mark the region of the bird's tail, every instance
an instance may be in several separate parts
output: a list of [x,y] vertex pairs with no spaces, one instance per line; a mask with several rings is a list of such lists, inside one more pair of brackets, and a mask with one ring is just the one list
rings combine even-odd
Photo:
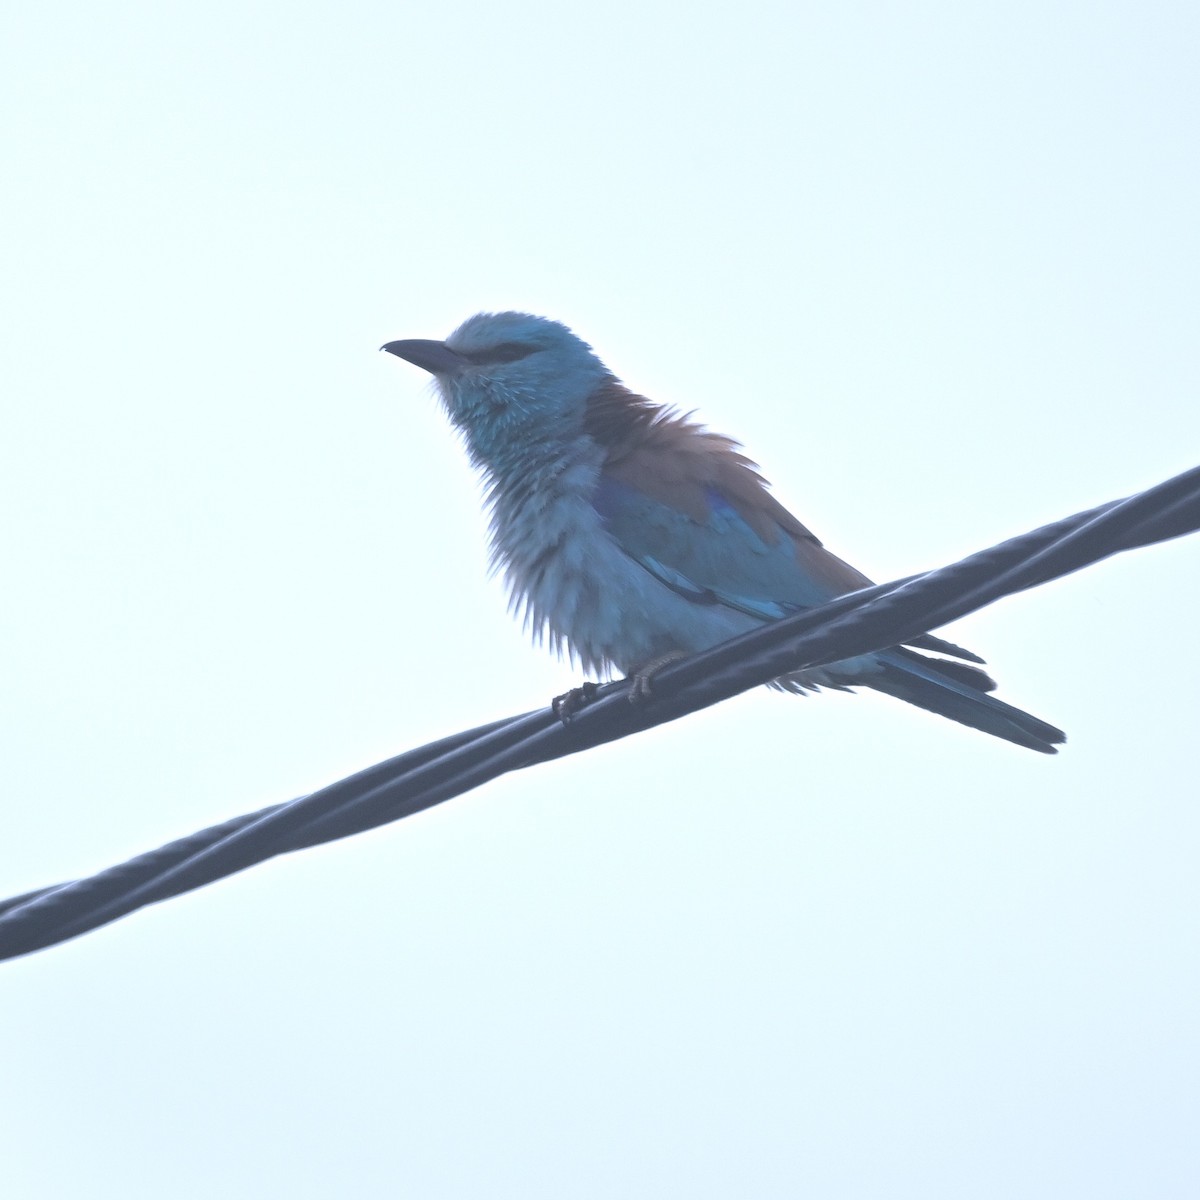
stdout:
[[906,649],[897,647],[880,653],[876,658],[883,670],[857,682],[963,724],[1042,753],[1057,754],[1056,745],[1066,741],[1065,732],[987,694],[997,686],[985,672],[963,663],[931,659]]

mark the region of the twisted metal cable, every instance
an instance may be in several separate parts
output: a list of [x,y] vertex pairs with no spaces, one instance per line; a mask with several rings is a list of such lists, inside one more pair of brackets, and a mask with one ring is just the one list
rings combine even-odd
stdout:
[[1011,539],[946,567],[857,591],[816,608],[754,630],[663,669],[655,675],[652,700],[629,704],[630,682],[624,680],[599,687],[585,707],[565,723],[548,707],[456,734],[382,762],[309,795],[225,821],[89,877],[0,900],[0,959],[15,957],[65,941],[150,904],[190,891],[279,855],[343,838],[419,812],[474,788],[504,773],[584,750],[678,718],[785,674],[903,643],[1006,596],[1045,583],[1117,553],[1200,530],[1200,466],[1134,496],[1102,505]]

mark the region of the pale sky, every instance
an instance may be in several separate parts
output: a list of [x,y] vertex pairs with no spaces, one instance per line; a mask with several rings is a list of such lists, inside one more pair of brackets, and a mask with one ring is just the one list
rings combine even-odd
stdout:
[[[87,874],[226,817],[304,793],[408,747],[545,702],[580,676],[529,643],[488,572],[480,489],[419,371],[376,350],[393,337],[440,337],[478,309],[526,308],[570,323],[630,385],[741,439],[789,507],[841,555],[880,580],[935,566],[1074,511],[1139,490],[1200,462],[1200,9],[1186,3],[670,4],[132,4],[24,6],[0,38],[2,140],[0,537],[7,578],[0,595],[0,896]],[[0,969],[3,1193],[32,1200],[244,1197],[583,1198],[1190,1198],[1200,1194],[1200,805],[1196,777],[1197,538],[1118,558],[960,621],[947,633],[985,656],[1005,698],[1068,730],[1069,745],[1049,760],[875,695],[744,696],[667,728],[503,780],[394,827],[273,863]]]

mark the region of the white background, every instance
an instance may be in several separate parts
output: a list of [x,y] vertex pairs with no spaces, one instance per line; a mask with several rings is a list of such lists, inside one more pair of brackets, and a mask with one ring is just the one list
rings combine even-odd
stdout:
[[[566,320],[633,386],[743,439],[784,500],[837,551],[880,580],[939,564],[1066,514],[1146,487],[1200,461],[1199,17],[1194,3],[486,4],[24,5],[0,40],[4,100],[0,436],[0,895],[85,874],[235,813],[289,798],[431,738],[540,704],[578,677],[528,644],[487,571],[479,488],[418,370],[376,351],[389,338],[442,336],[477,309],[522,308]],[[509,778],[392,828],[271,864],[0,969],[0,1148],[6,1197],[72,1197],[1193,1197],[1200,1193],[1196,584],[1200,542],[1191,539],[1124,556],[976,615],[948,632],[988,657],[1005,698],[1067,728],[1071,743],[1050,760],[879,697],[749,695],[645,736]]]

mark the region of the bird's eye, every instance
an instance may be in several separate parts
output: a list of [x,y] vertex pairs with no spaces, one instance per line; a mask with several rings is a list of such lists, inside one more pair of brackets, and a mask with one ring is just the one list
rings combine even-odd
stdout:
[[506,342],[474,352],[460,352],[462,356],[477,365],[487,365],[502,364],[517,361],[535,352],[538,348],[532,345],[516,342]]

